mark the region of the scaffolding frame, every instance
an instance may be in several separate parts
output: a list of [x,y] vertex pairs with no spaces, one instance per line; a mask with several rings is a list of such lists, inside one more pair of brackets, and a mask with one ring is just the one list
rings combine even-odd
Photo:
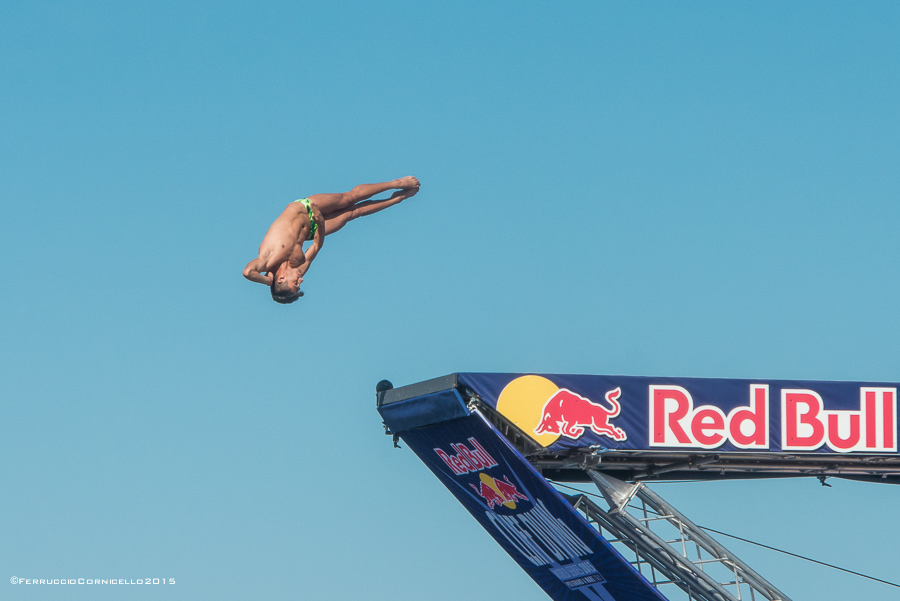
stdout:
[[623,547],[635,557],[629,562],[657,589],[667,585],[679,587],[689,601],[792,601],[787,596],[643,483],[629,484],[589,468],[587,473],[599,490],[609,508],[605,509],[584,495],[566,496],[577,510],[612,543],[621,551]]

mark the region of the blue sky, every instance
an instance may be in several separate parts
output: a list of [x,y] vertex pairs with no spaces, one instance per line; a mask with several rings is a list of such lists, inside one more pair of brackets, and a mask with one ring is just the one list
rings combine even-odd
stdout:
[[[894,2],[680,3],[514,2],[128,3],[71,1],[0,4],[0,246],[8,265],[0,303],[0,454],[6,482],[0,490],[0,597],[12,599],[423,599],[441,600],[545,597],[408,450],[392,450],[374,407],[374,383],[385,377],[401,385],[457,371],[483,371],[900,381],[896,231],[900,185],[900,10]],[[900,546],[896,488],[843,481],[800,480],[658,485],[655,489],[699,523],[890,580]],[[330,237],[307,278],[303,301],[285,308],[240,275],[275,215],[292,199],[409,174],[423,181],[419,196]],[[897,590],[724,540],[727,545],[794,599],[892,598]],[[175,586],[12,586],[10,578],[175,578]]]

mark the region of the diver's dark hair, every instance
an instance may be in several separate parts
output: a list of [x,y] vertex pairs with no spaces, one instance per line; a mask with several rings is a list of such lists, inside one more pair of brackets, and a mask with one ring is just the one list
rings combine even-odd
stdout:
[[281,304],[291,304],[304,295],[305,294],[301,291],[294,293],[288,290],[276,289],[277,285],[273,277],[273,282],[270,289],[273,300]]

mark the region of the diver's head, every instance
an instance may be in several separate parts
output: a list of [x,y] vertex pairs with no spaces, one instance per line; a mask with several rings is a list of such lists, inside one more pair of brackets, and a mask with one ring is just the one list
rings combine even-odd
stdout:
[[300,285],[303,281],[299,267],[290,267],[287,262],[283,262],[275,271],[270,289],[273,300],[281,304],[291,304],[305,294],[299,289]]

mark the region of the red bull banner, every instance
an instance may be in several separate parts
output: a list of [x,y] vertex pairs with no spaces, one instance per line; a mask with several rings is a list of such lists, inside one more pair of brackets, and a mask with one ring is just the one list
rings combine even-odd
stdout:
[[665,601],[664,597],[654,588],[591,526],[573,508],[489,422],[476,412],[467,416],[400,432],[400,437],[435,474],[485,529],[552,599],[559,601]]
[[883,383],[642,377],[618,376],[459,373],[458,384],[471,390],[541,446],[553,450],[593,446],[625,450],[706,450],[772,453],[898,454],[897,383]]

